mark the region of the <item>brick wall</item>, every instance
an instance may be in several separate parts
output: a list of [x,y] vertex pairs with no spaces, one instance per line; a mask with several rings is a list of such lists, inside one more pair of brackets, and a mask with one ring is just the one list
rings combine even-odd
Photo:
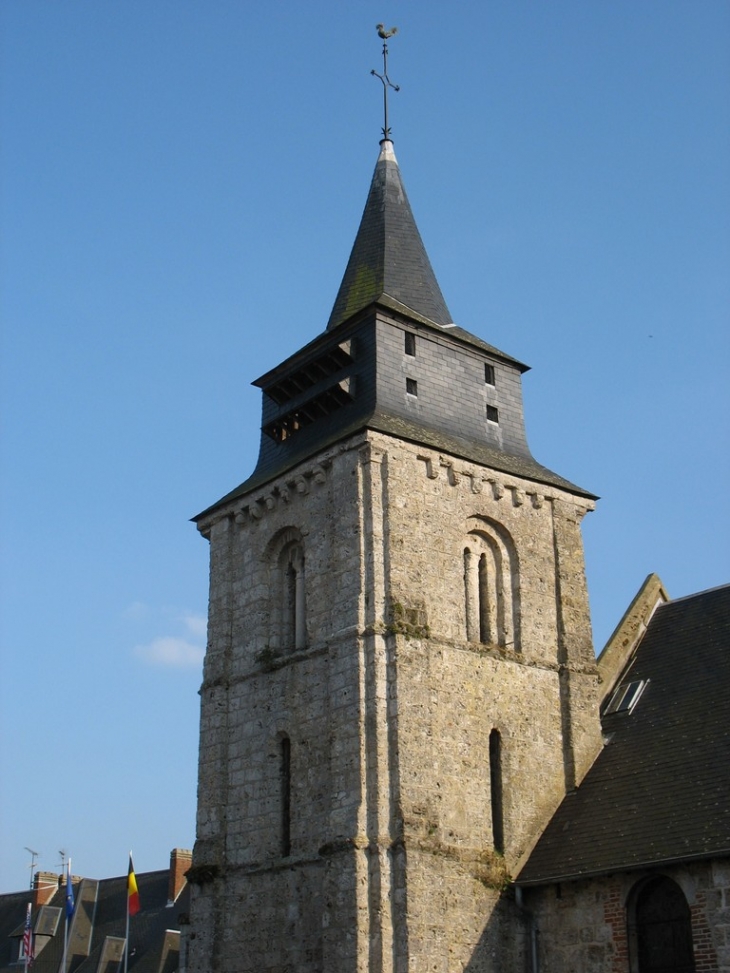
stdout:
[[730,973],[730,861],[720,860],[658,870],[620,874],[526,891],[526,899],[535,916],[539,931],[540,969],[544,971],[559,970],[566,973],[640,973],[635,943],[632,939],[631,903],[633,890],[646,879],[657,874],[665,875],[681,886],[691,913],[693,947],[696,973]]

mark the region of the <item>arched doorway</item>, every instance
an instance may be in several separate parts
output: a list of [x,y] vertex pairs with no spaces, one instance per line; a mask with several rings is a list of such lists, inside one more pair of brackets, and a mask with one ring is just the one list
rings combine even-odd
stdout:
[[691,918],[689,906],[679,885],[665,876],[656,876],[641,885],[636,892],[633,913],[636,953],[639,973],[694,973],[695,969],[692,939]]

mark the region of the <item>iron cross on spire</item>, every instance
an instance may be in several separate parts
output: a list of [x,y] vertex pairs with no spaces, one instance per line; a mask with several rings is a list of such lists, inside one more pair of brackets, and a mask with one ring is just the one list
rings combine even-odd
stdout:
[[384,139],[390,140],[390,130],[388,123],[388,88],[392,88],[396,93],[400,90],[399,86],[391,82],[388,76],[387,67],[388,48],[387,40],[398,32],[398,28],[394,27],[387,31],[382,23],[375,26],[379,36],[383,41],[383,74],[380,74],[373,69],[370,74],[380,79],[383,85],[384,119],[384,125],[382,130]]

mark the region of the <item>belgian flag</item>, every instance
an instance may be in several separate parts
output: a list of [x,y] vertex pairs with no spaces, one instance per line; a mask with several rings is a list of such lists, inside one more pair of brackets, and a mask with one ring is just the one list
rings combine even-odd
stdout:
[[127,885],[127,893],[128,915],[131,916],[136,915],[140,910],[140,901],[136,878],[131,854],[130,852]]

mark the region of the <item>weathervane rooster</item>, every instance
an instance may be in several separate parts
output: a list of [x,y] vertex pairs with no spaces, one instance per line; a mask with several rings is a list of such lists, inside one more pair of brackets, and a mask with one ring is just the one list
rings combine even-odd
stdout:
[[398,32],[398,27],[393,27],[387,30],[382,23],[375,26],[379,37],[383,40],[383,72],[381,75],[373,69],[370,74],[379,78],[383,85],[384,119],[384,124],[382,130],[384,140],[390,140],[390,129],[388,125],[388,88],[392,88],[396,92],[400,90],[399,86],[392,83],[388,77],[387,66],[387,61],[388,51],[387,40]]

